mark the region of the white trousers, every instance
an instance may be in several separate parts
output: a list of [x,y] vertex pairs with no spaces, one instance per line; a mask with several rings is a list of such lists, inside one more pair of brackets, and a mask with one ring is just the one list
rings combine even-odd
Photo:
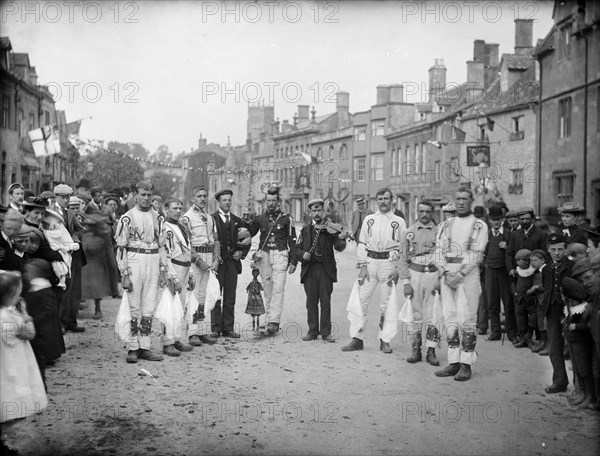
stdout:
[[[368,309],[372,296],[379,284],[381,294],[379,306],[380,312],[380,322],[382,322],[387,309],[391,288],[387,283],[389,280],[389,275],[393,273],[396,269],[395,263],[387,259],[376,259],[368,258],[367,271],[370,279],[365,281],[359,288],[359,293],[362,312],[362,323],[360,328],[358,334],[349,334],[353,337],[361,339],[366,328]],[[388,343],[391,341],[382,339],[382,324],[380,324],[380,330],[377,337]],[[393,323],[397,326],[397,320]]]
[[[177,274],[177,276],[182,287],[180,294],[180,299],[181,305],[184,310],[185,306],[185,302],[187,295],[187,290],[190,267],[173,264],[173,266]],[[175,331],[176,335],[176,339],[171,339],[166,337],[163,332],[162,340],[163,346],[169,345],[173,344],[176,340],[180,342],[184,334],[184,327],[185,329],[183,318],[179,327]]]
[[[193,323],[189,325],[188,332],[188,337],[194,335],[205,335],[203,322],[204,320],[204,306],[205,302],[207,285],[209,277],[209,270],[203,271],[195,264],[192,264],[190,268],[190,272],[193,276],[195,280],[195,286],[194,293],[198,302],[198,313],[202,313],[202,318],[194,318]],[[211,264],[213,255],[212,253],[198,253],[204,262]]]
[[271,250],[269,252],[261,251],[262,255],[261,259],[257,263],[265,295],[265,311],[266,309],[265,323],[280,323],[283,310],[284,291],[287,276],[288,262],[288,250],[283,251]]

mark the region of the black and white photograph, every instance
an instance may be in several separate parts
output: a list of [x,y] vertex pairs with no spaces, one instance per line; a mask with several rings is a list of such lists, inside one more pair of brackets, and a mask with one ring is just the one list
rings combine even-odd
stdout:
[[600,455],[600,3],[592,0],[484,1],[196,0],[9,0],[0,2],[0,446],[3,455],[533,455]]

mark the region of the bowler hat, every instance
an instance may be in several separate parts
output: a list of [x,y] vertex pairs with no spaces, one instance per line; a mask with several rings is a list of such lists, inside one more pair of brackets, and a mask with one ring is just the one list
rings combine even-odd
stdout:
[[496,205],[489,208],[489,218],[493,220],[499,220],[503,218],[503,211],[501,207]]

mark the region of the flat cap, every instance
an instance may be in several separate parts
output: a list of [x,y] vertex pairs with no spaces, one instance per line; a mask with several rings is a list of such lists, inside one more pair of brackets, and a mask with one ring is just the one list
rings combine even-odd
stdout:
[[517,215],[521,215],[530,213],[533,216],[535,213],[534,209],[531,207],[520,207],[517,211]]
[[41,242],[44,238],[42,231],[37,228],[33,227],[30,227],[30,236],[34,236],[38,237]]
[[157,201],[161,202],[161,203],[163,202],[163,198],[162,197],[158,195],[154,195],[151,199],[152,202]]
[[564,205],[558,208],[558,211],[562,213],[583,213],[585,212],[585,208],[578,203],[576,202],[565,202]]
[[455,204],[453,202],[449,202],[449,203],[443,206],[442,209],[443,212],[457,212]]
[[517,211],[513,210],[509,210],[506,214],[506,218],[518,218],[518,214]]
[[218,200],[219,200],[222,195],[229,195],[233,196],[233,191],[229,189],[219,190],[215,195],[215,199]]
[[592,270],[592,266],[589,258],[583,258],[577,261],[576,261],[572,268],[571,276],[575,278],[576,277],[588,271]]
[[21,239],[28,238],[33,229],[33,228],[28,225],[24,223],[23,223],[19,232],[15,237],[15,239]]
[[55,198],[56,196],[53,192],[49,191],[45,191],[40,194],[40,198],[47,199],[51,198]]
[[73,189],[69,186],[65,184],[60,184],[54,187],[54,194],[57,195],[64,195],[62,196],[70,195],[74,193]]
[[356,201],[357,204],[360,204],[365,202],[365,198],[363,197],[359,198]]
[[317,198],[310,201],[309,201],[308,206],[309,210],[312,206],[316,205],[319,205],[324,206],[324,200],[319,198]]
[[531,251],[528,249],[519,249],[521,250],[517,251],[516,256],[515,255],[516,260],[528,260],[530,259]]
[[565,243],[566,245],[566,240],[565,236],[560,233],[551,233],[548,237],[547,244],[551,245],[561,243]]
[[570,277],[564,277],[562,280],[562,292],[567,298],[572,299],[578,301],[585,301],[587,298],[587,293],[585,287],[580,283],[576,280]]
[[503,218],[503,211],[501,207],[496,205],[493,206],[489,208],[489,218],[493,220],[499,220]]
[[76,205],[74,204],[80,205],[86,202],[80,198],[76,196],[71,196],[69,200],[68,206],[69,205]]
[[571,243],[567,245],[565,253],[567,255],[582,254],[586,253],[588,249],[587,245],[586,245],[579,243]]

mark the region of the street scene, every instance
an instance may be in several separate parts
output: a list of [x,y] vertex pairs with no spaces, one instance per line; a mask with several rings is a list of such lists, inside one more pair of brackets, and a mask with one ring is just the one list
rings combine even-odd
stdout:
[[1,170],[0,175],[0,425],[2,454],[312,454],[598,454],[600,447],[600,134],[600,9],[594,1],[500,2],[165,2],[9,2],[0,3]]

